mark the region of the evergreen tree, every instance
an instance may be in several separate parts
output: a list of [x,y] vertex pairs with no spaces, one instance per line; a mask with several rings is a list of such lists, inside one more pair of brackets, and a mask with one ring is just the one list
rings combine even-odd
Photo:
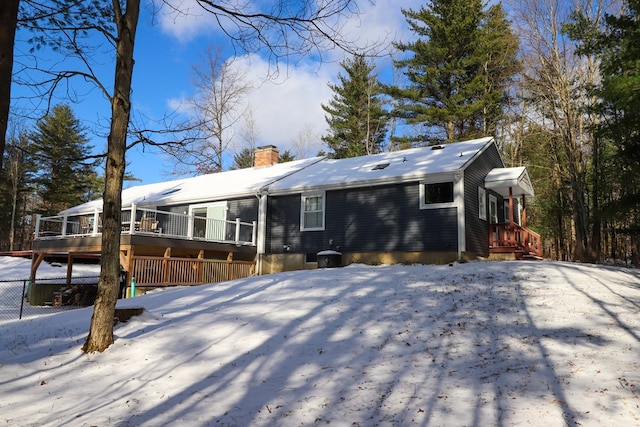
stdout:
[[240,152],[234,155],[233,165],[231,167],[232,170],[243,169],[253,167],[254,163],[254,151],[250,148],[243,148]]
[[65,104],[54,106],[50,114],[44,117],[37,125],[37,129],[29,135],[30,145],[30,152],[33,156],[37,169],[35,180],[38,195],[41,200],[40,212],[46,215],[55,214],[60,211],[90,200],[95,194],[95,190],[99,182],[95,170],[97,161],[91,161],[87,160],[93,147],[89,145],[84,129],[74,115],[70,107]]
[[382,93],[382,87],[373,73],[374,67],[368,64],[364,56],[358,54],[352,59],[344,60],[341,64],[347,75],[338,74],[339,84],[328,84],[335,93],[328,105],[322,105],[323,110],[329,114],[325,117],[330,129],[328,135],[321,137],[332,151],[331,156],[335,158],[342,158],[360,156],[380,152],[387,132],[387,123],[386,112],[383,108]]
[[295,159],[295,155],[292,154],[290,150],[287,149],[281,154],[279,159],[279,163],[284,163],[288,162],[296,160]]
[[[636,184],[640,183],[640,65],[640,26],[638,19],[640,12],[640,0],[628,0],[625,12],[619,16],[609,16],[607,20],[607,28],[601,39],[602,52],[600,57],[601,63],[602,86],[599,92],[603,105],[604,120],[600,127],[605,137],[617,143],[619,164],[624,174],[623,181]],[[627,185],[624,192],[626,197],[622,201],[629,208],[637,209],[640,205],[640,192],[637,185]]]
[[600,26],[581,12],[576,13],[573,21],[565,27],[570,36],[580,42],[579,53],[586,55],[595,55],[600,62],[600,84],[590,89],[593,98],[601,100],[596,108],[600,115],[597,127],[597,145],[593,146],[595,154],[604,164],[600,170],[608,169],[609,180],[606,184],[607,191],[600,191],[605,197],[605,205],[597,219],[613,225],[610,231],[612,245],[611,249],[612,257],[616,255],[616,233],[623,232],[626,241],[629,236],[630,245],[627,249],[633,256],[634,265],[640,265],[640,95],[640,25],[638,21],[640,14],[640,0],[627,0],[620,15],[606,15],[604,28]]
[[517,51],[517,40],[511,31],[508,21],[500,3],[485,10],[482,0],[435,0],[418,11],[402,9],[411,30],[419,37],[416,41],[395,44],[401,52],[410,53],[410,57],[395,61],[396,68],[403,69],[408,82],[407,87],[391,86],[386,90],[396,101],[393,115],[418,128],[418,136],[399,138],[401,143],[421,141],[432,143],[450,142],[492,134],[502,117],[505,98],[511,81],[518,70]]
[[5,152],[4,167],[2,171],[4,175],[2,190],[0,196],[0,249],[5,250],[20,250],[29,248],[33,231],[33,226],[31,214],[33,210],[33,178],[35,167],[28,152],[28,139],[26,133],[22,133],[16,137],[11,136],[7,141]]

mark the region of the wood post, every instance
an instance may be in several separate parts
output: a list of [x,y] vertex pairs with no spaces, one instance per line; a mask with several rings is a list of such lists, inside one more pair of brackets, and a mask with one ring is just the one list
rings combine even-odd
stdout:
[[512,187],[509,187],[509,228],[510,230],[509,241],[511,245],[515,245],[515,241],[514,224],[514,216],[513,205],[514,207],[513,198],[513,192]]
[[69,285],[71,284],[73,265],[73,255],[70,253],[68,253],[67,260],[67,269],[66,280],[66,284]]

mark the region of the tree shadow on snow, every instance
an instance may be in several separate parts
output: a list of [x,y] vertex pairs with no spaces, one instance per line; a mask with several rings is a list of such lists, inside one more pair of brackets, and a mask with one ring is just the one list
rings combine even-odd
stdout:
[[[123,330],[120,336],[135,345],[135,338],[158,333],[187,318],[197,318],[211,330],[163,343],[162,358],[175,358],[176,365],[141,363],[136,383],[126,390],[127,397],[167,383],[170,376],[192,375],[195,379],[185,388],[165,389],[163,397],[133,408],[128,425],[156,425],[160,422],[225,425],[308,425],[316,423],[342,423],[352,425],[508,425],[524,417],[535,423],[540,413],[550,413],[568,425],[579,425],[581,417],[563,388],[570,378],[558,370],[559,348],[590,349],[606,346],[607,340],[586,328],[545,321],[544,315],[559,309],[552,304],[554,290],[542,278],[536,287],[527,282],[535,276],[534,266],[529,276],[512,274],[518,263],[490,263],[477,270],[473,264],[434,267],[432,276],[423,276],[424,269],[405,267],[348,268],[330,271],[310,271],[304,284],[292,282],[286,273],[243,282],[212,299],[205,288],[187,301],[176,301],[174,317],[169,308],[152,323]],[[189,348],[200,348],[196,353],[184,354]],[[80,411],[90,417],[92,407]]]

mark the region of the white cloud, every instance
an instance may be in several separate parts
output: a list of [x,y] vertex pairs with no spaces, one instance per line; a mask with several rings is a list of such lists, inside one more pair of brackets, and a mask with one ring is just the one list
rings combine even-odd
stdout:
[[[326,83],[335,82],[341,69],[339,63],[347,54],[341,50],[333,50],[326,54],[324,63],[314,62],[312,58],[305,58],[299,63],[281,69],[281,76],[274,80],[264,81],[271,70],[266,60],[256,55],[246,55],[235,64],[247,68],[247,78],[254,83],[255,88],[247,98],[247,105],[252,109],[259,145],[273,144],[282,152],[287,149],[300,155],[301,148],[297,145],[303,133],[308,138],[311,134],[316,142],[305,154],[314,155],[324,147],[320,137],[326,133],[325,114],[320,105],[331,100],[332,92]],[[358,45],[367,47],[377,43],[378,48],[373,53],[383,55],[389,53],[391,41],[407,38],[406,22],[400,8],[407,5],[401,0],[377,1],[374,5],[367,0],[358,0],[360,15],[351,18],[344,25],[342,34],[346,39],[357,40]],[[159,17],[163,31],[173,35],[182,43],[203,34],[218,30],[218,24],[212,21],[194,0],[170,0],[170,4],[187,13],[179,15],[167,13],[170,9],[165,6],[165,11]],[[167,102],[172,109],[184,112],[185,101],[178,99],[172,99]],[[239,124],[233,133],[236,137],[235,147],[241,148],[237,137],[242,131]],[[376,62],[389,68],[391,61],[387,58]]]
[[287,76],[283,76],[273,80],[263,81],[268,71],[268,64],[257,56],[246,57],[243,61],[250,71],[249,77],[255,84],[256,89],[248,96],[247,103],[253,112],[257,127],[258,141],[262,144],[270,144],[278,146],[281,150],[290,149],[295,152],[294,146],[300,134],[309,131],[316,136],[317,142],[315,153],[322,147],[320,136],[325,133],[326,125],[321,103],[327,103],[333,94],[327,83],[336,75],[336,64],[325,64],[319,68],[317,64],[307,64],[290,69]]
[[391,49],[391,42],[407,38],[408,27],[405,19],[401,12],[402,7],[408,8],[406,0],[394,0],[378,1],[373,4],[368,0],[359,0],[359,5],[360,11],[359,15],[350,19],[344,29],[345,33],[343,35],[346,39],[355,40],[358,44],[363,46],[372,45],[376,46],[371,53],[381,54],[387,52]]
[[180,42],[185,43],[200,35],[210,33],[217,30],[219,27],[214,15],[206,11],[198,4],[197,0],[152,0],[153,4],[156,9],[156,17],[160,25],[162,32],[173,36]]
[[[301,134],[313,134],[315,142],[306,154],[315,155],[322,147],[321,136],[325,133],[326,123],[321,105],[328,102],[333,94],[327,83],[337,75],[339,65],[332,63],[319,65],[315,63],[304,64],[284,70],[281,75],[267,79],[272,70],[269,63],[255,54],[236,59],[232,66],[246,70],[246,80],[254,87],[243,101],[243,106],[252,110],[258,145],[276,145],[282,152],[288,149],[299,154],[301,148],[296,146]],[[174,98],[167,101],[169,109],[189,115],[189,103],[183,98]],[[234,146],[238,149],[242,148],[242,142],[238,136],[242,134],[244,123],[239,122],[228,136],[234,136]],[[246,108],[238,108],[240,112]]]
[[[388,47],[391,41],[398,39],[406,30],[406,22],[401,13],[401,7],[407,7],[405,0],[394,0],[378,1],[372,4],[370,0],[356,0],[357,8],[359,13],[343,20],[340,29],[340,36],[345,40],[356,42],[358,46],[370,46],[374,43],[380,48]],[[199,36],[216,34],[224,36],[220,28],[220,23],[213,14],[204,10],[197,0],[152,0],[157,13],[156,17],[163,33],[172,35],[182,43],[188,42]],[[218,15],[223,22],[229,24],[229,29],[233,28],[231,21],[225,19],[223,15]],[[328,54],[334,57],[342,55],[339,50]],[[247,2],[243,9],[251,8],[251,2]]]

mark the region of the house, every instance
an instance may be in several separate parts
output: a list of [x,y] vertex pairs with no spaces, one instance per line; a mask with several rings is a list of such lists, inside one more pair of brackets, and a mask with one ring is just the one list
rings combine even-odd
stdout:
[[325,159],[269,185],[263,195],[267,220],[261,223],[264,241],[259,242],[260,271],[264,273],[314,266],[318,251],[334,248],[342,254],[342,263],[398,263],[405,262],[440,263],[507,253],[513,256],[541,256],[539,236],[526,228],[526,211],[525,196],[533,196],[533,189],[525,167],[505,168],[493,137],[340,160]]
[[[278,164],[278,150],[270,145],[256,151],[256,167],[129,188],[123,191],[121,263],[130,278],[135,277],[141,286],[200,283],[251,274],[264,274],[288,270],[317,267],[318,252],[331,248],[341,255],[341,263],[447,262],[507,253],[512,256],[540,256],[540,237],[527,229],[525,196],[534,196],[526,168],[505,168],[493,137],[346,159],[314,158]],[[49,253],[67,253],[70,259],[81,254],[99,254],[102,200],[96,200],[67,210],[54,217],[39,218],[34,241],[33,279],[40,261]]]

